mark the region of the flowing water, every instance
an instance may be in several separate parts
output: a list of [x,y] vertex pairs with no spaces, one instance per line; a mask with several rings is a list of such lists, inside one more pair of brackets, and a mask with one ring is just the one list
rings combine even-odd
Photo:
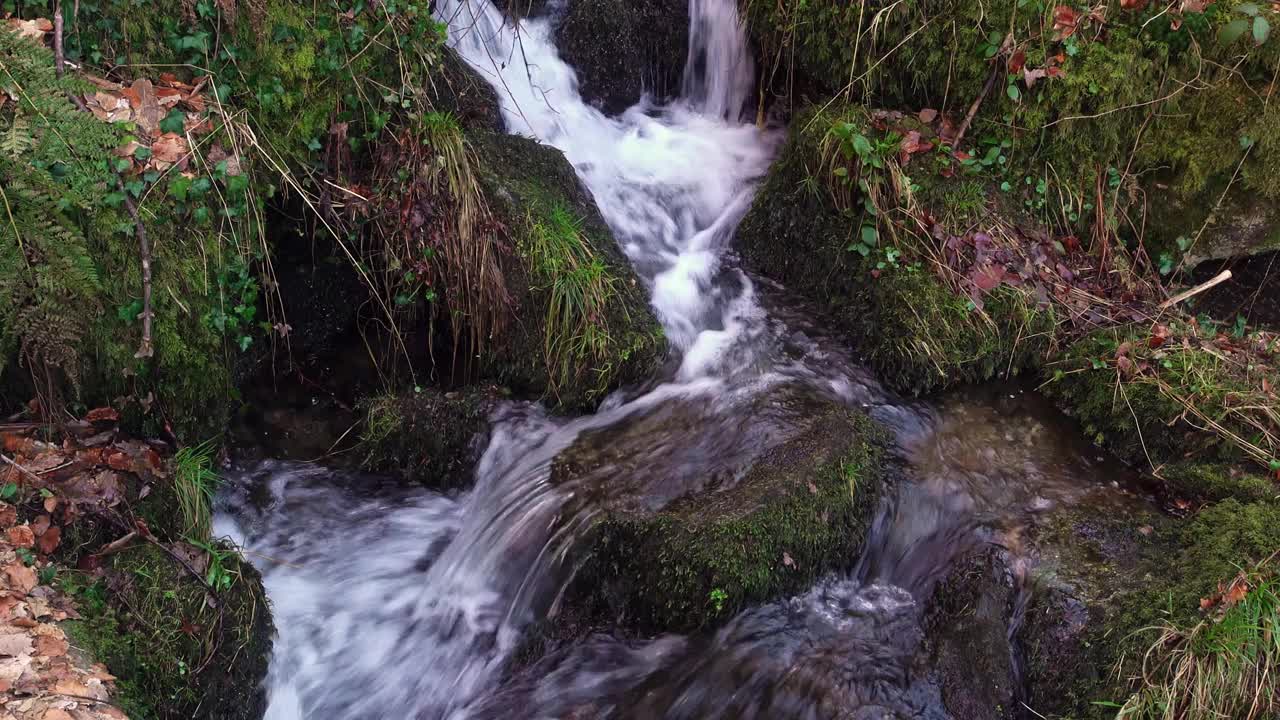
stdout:
[[[725,251],[779,142],[779,131],[744,122],[755,71],[733,0],[691,0],[691,45],[682,98],[660,107],[644,97],[620,117],[607,117],[578,97],[574,73],[556,54],[549,25],[535,21],[513,25],[485,0],[439,0],[436,12],[449,25],[450,45],[499,92],[508,129],[557,147],[574,166],[645,284],[679,363],[644,394],[618,392],[594,415],[573,419],[549,417],[533,404],[510,403],[499,410],[472,489],[450,496],[315,466],[267,462],[240,473],[221,500],[220,530],[240,540],[263,571],[279,634],[268,680],[270,720],[586,717],[691,718],[947,717],[923,656],[922,607],[949,559],[970,546],[999,539],[1031,514],[1080,499],[1100,473],[1076,447],[1063,447],[1060,429],[1022,395],[960,399],[935,407],[898,402],[775,293],[728,263]],[[786,438],[790,419],[775,394],[800,390],[818,399],[867,408],[894,431],[911,472],[880,511],[866,553],[849,576],[832,576],[797,598],[746,611],[714,635],[630,641],[601,636],[553,653],[521,672],[510,668],[524,630],[547,615],[572,572],[577,542],[600,510],[594,478],[552,483],[551,460],[578,438],[613,443],[609,493],[630,491],[650,507],[699,488],[707,477],[735,478],[761,451]]]

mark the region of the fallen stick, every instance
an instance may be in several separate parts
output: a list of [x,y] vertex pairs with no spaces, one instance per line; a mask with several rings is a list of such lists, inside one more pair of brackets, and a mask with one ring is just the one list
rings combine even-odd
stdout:
[[1173,297],[1165,301],[1157,307],[1162,311],[1187,299],[1203,292],[1231,278],[1232,274],[1230,270],[1224,270],[1213,278]]
[[0,454],[0,459],[7,463],[21,472],[26,474],[30,477],[38,482],[44,482],[43,478],[42,478],[32,471],[22,465],[2,454]]
[[130,531],[129,533],[105,546],[95,554],[101,557],[107,555],[112,554],[121,550],[131,543],[138,535],[137,531]]
[[1010,32],[1005,38],[997,54],[993,57],[991,70],[982,90],[972,103],[955,136],[951,143],[952,148],[958,150],[965,135],[985,99],[990,93],[999,77],[1001,69],[1005,67],[1006,61],[1005,57],[1013,45],[1013,36]]
[[64,19],[62,11],[62,0],[55,0],[54,5],[54,39],[55,71],[58,78],[64,77],[65,69],[64,32]]

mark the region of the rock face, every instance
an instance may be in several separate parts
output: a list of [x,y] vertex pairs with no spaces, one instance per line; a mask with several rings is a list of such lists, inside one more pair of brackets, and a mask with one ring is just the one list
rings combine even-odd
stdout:
[[[743,607],[803,589],[824,572],[855,563],[885,482],[881,458],[882,431],[861,412],[785,391],[763,400],[723,431],[724,438],[742,445],[719,446],[738,459],[747,458],[740,467],[709,467],[696,461],[706,447],[693,447],[685,457],[674,457],[659,445],[650,453],[631,453],[628,443],[663,432],[687,438],[677,417],[659,413],[629,424],[622,435],[583,436],[558,459],[552,474],[558,482],[600,487],[602,512],[594,528],[589,557],[569,593],[568,604],[591,615],[645,630],[688,630],[721,623]],[[719,444],[713,430],[699,440]]]
[[393,473],[410,481],[442,489],[456,488],[469,484],[476,463],[487,442],[489,425],[488,417],[500,395],[494,387],[470,387],[453,392],[425,389],[421,392],[370,398],[363,403],[364,425],[361,436],[365,468],[377,472]]
[[689,0],[509,0],[501,3],[511,15],[547,20],[552,24],[557,48],[561,57],[577,71],[582,97],[609,114],[617,114],[635,104],[645,92],[659,100],[679,95],[687,52],[689,32]]

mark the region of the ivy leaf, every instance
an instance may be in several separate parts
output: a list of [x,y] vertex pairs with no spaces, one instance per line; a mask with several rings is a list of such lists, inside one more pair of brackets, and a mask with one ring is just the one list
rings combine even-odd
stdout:
[[868,247],[875,247],[878,243],[878,232],[875,226],[868,225],[863,225],[861,229],[861,242]]
[[1249,27],[1249,21],[1243,18],[1239,18],[1232,21],[1220,29],[1218,36],[1219,42],[1224,45],[1231,45],[1237,41]]
[[185,114],[181,111],[175,109],[170,111],[159,123],[159,128],[162,133],[169,133],[182,134],[184,130]]
[[1254,40],[1257,45],[1261,45],[1265,43],[1269,36],[1270,30],[1269,22],[1263,16],[1258,16],[1253,19],[1252,32]]
[[1236,10],[1241,13],[1251,17],[1255,17],[1259,15],[1260,10],[1257,4],[1251,2],[1249,3],[1243,3],[1237,6],[1236,5]]
[[148,160],[152,155],[152,151],[149,147],[139,145],[134,151],[134,157],[140,160]]

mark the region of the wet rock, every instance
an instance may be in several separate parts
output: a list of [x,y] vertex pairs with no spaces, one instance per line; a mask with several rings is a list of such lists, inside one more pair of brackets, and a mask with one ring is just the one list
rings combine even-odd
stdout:
[[[545,397],[563,409],[590,409],[609,391],[621,385],[647,380],[666,353],[666,341],[650,307],[646,293],[591,198],[560,151],[528,138],[480,131],[467,134],[478,159],[478,174],[491,209],[510,234],[512,245],[504,252],[503,270],[513,303],[514,322],[488,362],[485,373],[520,393]],[[550,318],[553,299],[564,290],[558,283],[572,282],[575,275],[564,270],[574,261],[557,253],[572,251],[599,263],[602,312],[589,319],[602,342],[587,355],[564,356],[566,349],[580,346],[581,337],[568,335],[561,317]],[[555,242],[540,242],[537,233],[555,233]]]
[[972,553],[960,561],[936,589],[925,622],[925,629],[932,651],[931,664],[938,677],[944,704],[952,717],[970,720],[994,720],[1019,717],[1017,702],[1020,698],[1018,658],[1010,641],[1010,629],[1017,624],[1019,592],[1007,552],[993,547]]
[[447,392],[432,388],[396,395],[385,395],[367,399],[362,403],[363,421],[360,450],[365,468],[378,473],[391,473],[413,482],[443,489],[462,487],[471,482],[475,465],[488,441],[489,415],[502,395],[496,388],[483,386]]
[[556,45],[560,55],[577,73],[582,97],[609,114],[618,114],[634,104],[646,93],[659,100],[678,95],[687,54],[689,31],[689,0],[570,0],[559,2],[544,0],[507,0],[501,3],[512,15],[547,19],[553,26]]
[[[826,571],[851,565],[858,556],[885,481],[881,450],[882,432],[863,413],[783,389],[764,396],[722,428],[689,433],[680,416],[661,409],[616,431],[583,434],[553,465],[553,481],[578,486],[585,502],[601,505],[589,556],[570,592],[567,604],[587,607],[590,614],[627,626],[652,630],[685,630],[721,623],[743,607],[802,589]],[[643,445],[656,435],[682,438],[682,446]]]

